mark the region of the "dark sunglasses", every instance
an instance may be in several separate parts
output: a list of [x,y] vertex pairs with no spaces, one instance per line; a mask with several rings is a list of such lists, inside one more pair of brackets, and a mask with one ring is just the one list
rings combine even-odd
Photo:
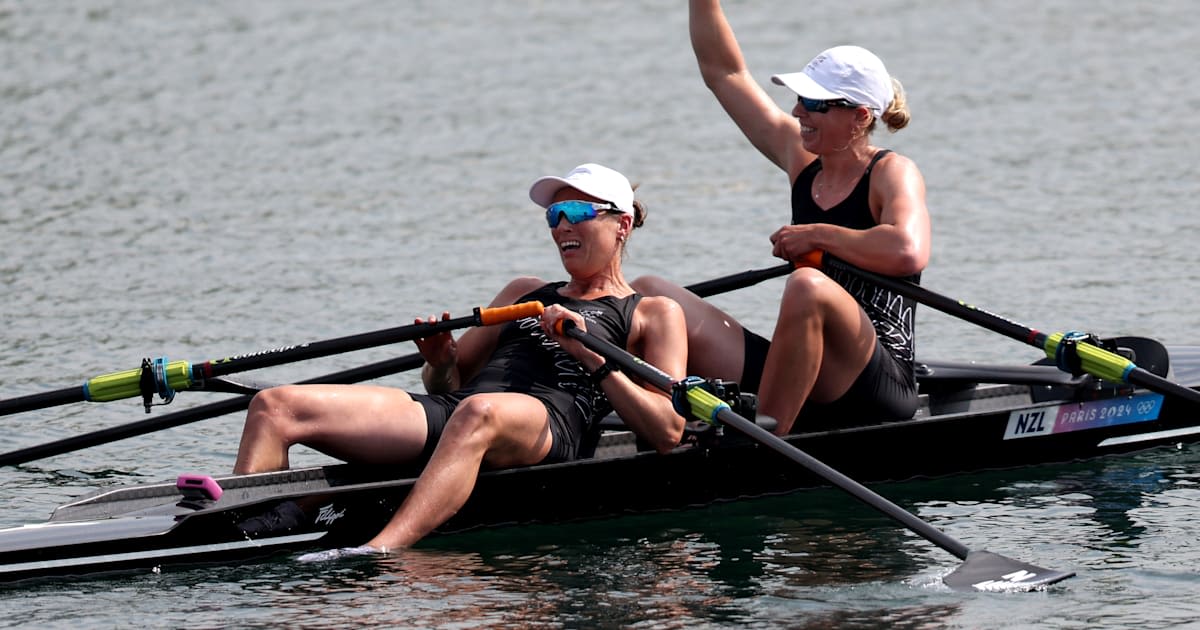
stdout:
[[822,100],[799,96],[798,101],[803,107],[807,111],[811,113],[826,113],[833,107],[854,109],[861,106],[845,99],[840,99]]
[[575,224],[596,218],[600,212],[614,212],[618,210],[612,203],[598,203],[575,200],[556,202],[547,207],[546,218],[549,228],[554,228],[559,225],[561,218],[565,217],[569,223]]

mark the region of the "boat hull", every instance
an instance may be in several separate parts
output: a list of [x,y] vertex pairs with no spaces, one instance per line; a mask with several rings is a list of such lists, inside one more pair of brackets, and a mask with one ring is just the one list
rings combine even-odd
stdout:
[[[240,560],[287,551],[362,544],[385,524],[413,486],[417,469],[365,467],[342,464],[271,473],[215,478],[225,492],[215,502],[183,497],[174,482],[107,490],[59,507],[47,523],[0,530],[0,581],[188,564]],[[911,420],[853,426],[838,425],[788,436],[788,442],[860,482],[870,483],[1074,461],[1200,440],[1200,415],[1190,405],[1152,393],[1073,383],[1038,372],[1021,371],[1037,377],[1032,383],[977,385],[968,378],[927,378],[921,411]],[[482,472],[470,500],[438,533],[517,524],[561,522],[685,508],[718,502],[785,493],[826,484],[803,468],[738,435],[698,434],[696,440],[666,455],[638,450],[634,436],[624,430],[605,434],[595,458],[566,463]],[[1176,382],[1200,384],[1200,347],[1172,348]],[[246,523],[274,513],[288,503],[303,517],[247,532]]]

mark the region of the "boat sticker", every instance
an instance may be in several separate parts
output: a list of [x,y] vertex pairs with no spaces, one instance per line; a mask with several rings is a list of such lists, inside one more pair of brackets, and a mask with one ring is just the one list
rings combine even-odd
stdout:
[[333,503],[320,508],[318,515],[315,520],[315,524],[320,524],[331,525],[337,520],[345,515],[345,510],[337,511],[336,512]]
[[1049,435],[1154,420],[1159,417],[1163,401],[1163,395],[1152,393],[1143,393],[1134,396],[1014,411],[1010,413],[1004,440]]

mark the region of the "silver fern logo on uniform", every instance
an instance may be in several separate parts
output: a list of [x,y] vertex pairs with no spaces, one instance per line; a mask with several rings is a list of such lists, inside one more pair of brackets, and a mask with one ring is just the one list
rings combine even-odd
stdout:
[[597,321],[597,318],[601,317],[605,312],[601,309],[597,309],[585,308],[578,311],[580,315],[582,315],[586,321],[591,322]]

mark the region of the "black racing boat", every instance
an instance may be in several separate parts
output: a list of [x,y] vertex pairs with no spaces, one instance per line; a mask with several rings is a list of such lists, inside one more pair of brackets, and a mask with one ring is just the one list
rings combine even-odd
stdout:
[[[182,475],[175,481],[104,490],[58,507],[47,522],[0,530],[0,581],[241,560],[282,552],[359,545],[381,529],[410,490],[418,470],[341,464],[241,476]],[[924,363],[919,370],[922,406],[913,419],[871,424],[814,421],[786,440],[855,480],[880,482],[1072,461],[1200,440],[1200,415],[1191,403],[1125,384],[1113,384],[1086,374],[1074,376],[1049,365],[997,366],[957,363]],[[640,450],[635,437],[614,421],[604,435],[594,458],[567,463],[482,472],[470,501],[438,534],[517,524],[559,522],[690,507],[723,501],[790,492],[826,484],[820,478],[738,434],[705,425],[693,427],[683,445],[666,455]],[[1200,387],[1200,346],[1165,347],[1143,338],[1114,339],[1146,369],[1193,389]],[[750,401],[733,393],[739,404]]]

